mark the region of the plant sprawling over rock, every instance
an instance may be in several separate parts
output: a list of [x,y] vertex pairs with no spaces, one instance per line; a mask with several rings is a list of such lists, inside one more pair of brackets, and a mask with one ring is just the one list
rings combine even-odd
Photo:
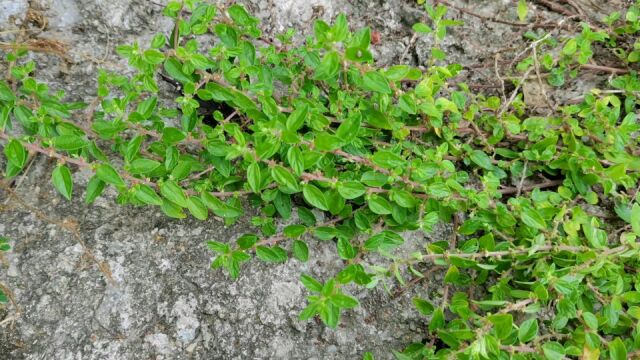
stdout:
[[[37,65],[19,48],[7,55],[8,77],[0,83],[0,136],[7,161],[6,179],[23,172],[31,155],[41,154],[58,160],[50,180],[66,199],[78,198],[73,185],[74,169],[87,169],[94,173],[86,187],[85,202],[92,203],[109,185],[118,191],[117,203],[158,207],[169,217],[221,218],[229,225],[244,215],[246,206],[260,209],[253,221],[261,233],[248,233],[231,242],[209,241],[207,246],[218,255],[210,266],[226,270],[232,278],[240,277],[243,264],[255,257],[265,262],[308,261],[308,241],[331,241],[344,265],[331,279],[317,279],[302,273],[300,280],[311,294],[300,318],[304,320],[317,316],[329,327],[336,327],[343,311],[360,305],[348,289],[414,285],[435,271],[442,271],[444,295],[414,297],[416,315],[425,317],[424,341],[394,352],[397,359],[531,359],[596,358],[627,359],[640,352],[640,181],[638,98],[640,84],[634,67],[640,59],[640,6],[609,16],[598,27],[569,18],[557,23],[533,23],[523,35],[531,42],[513,61],[513,90],[494,97],[476,93],[458,78],[463,66],[448,63],[440,44],[448,29],[461,23],[446,18],[446,6],[425,7],[430,21],[413,26],[417,33],[433,37],[432,57],[426,69],[403,65],[377,68],[370,50],[371,30],[366,28],[351,32],[344,14],[330,24],[317,20],[312,36],[302,45],[294,45],[292,30],[272,40],[263,36],[257,20],[238,5],[223,7],[190,1],[169,3],[164,13],[176,21],[172,33],[156,35],[148,47],[136,43],[116,48],[135,71],[132,76],[100,72],[96,99],[88,104],[65,102],[63,94],[32,77]],[[611,72],[605,89],[595,89],[576,101],[557,103],[544,93],[544,105],[535,110],[521,95],[523,86],[560,87],[586,70]],[[414,233],[428,233],[439,223],[453,224],[453,237],[430,242]],[[168,104],[158,98],[160,81],[172,84],[182,93]],[[620,68],[594,64],[597,52],[606,52]],[[276,231],[277,219],[293,219],[282,231]],[[517,13],[526,21],[526,3],[522,0]]]

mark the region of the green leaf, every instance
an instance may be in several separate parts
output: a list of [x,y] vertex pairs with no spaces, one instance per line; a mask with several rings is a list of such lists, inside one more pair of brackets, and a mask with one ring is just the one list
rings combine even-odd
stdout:
[[163,129],[162,140],[163,142],[168,145],[173,145],[185,139],[186,135],[180,130],[176,128],[172,127],[166,127]]
[[528,7],[526,1],[527,0],[519,0],[518,3],[517,11],[519,20],[523,23],[526,19],[528,11]]
[[305,233],[307,229],[306,226],[298,224],[292,224],[294,225],[289,225],[284,228],[283,230],[283,234],[288,237],[294,239],[299,237]]
[[11,89],[4,81],[0,80],[0,101],[7,102],[13,102],[16,98],[12,90]]
[[300,314],[299,319],[303,321],[307,320],[315,316],[319,311],[319,307],[318,303],[310,303]]
[[432,32],[433,31],[429,26],[424,23],[420,22],[413,25],[412,28],[415,32],[420,33],[427,34]]
[[97,197],[101,195],[105,187],[105,183],[94,175],[90,180],[87,186],[86,192],[85,203],[88,204],[92,204]]
[[544,356],[545,354],[546,359],[551,360],[561,360],[565,358],[565,349],[560,343],[556,342],[549,342],[542,345]]
[[313,292],[318,292],[318,293],[322,291],[323,285],[312,277],[308,275],[304,274],[302,274],[300,278],[300,280],[305,287],[309,290]]
[[70,170],[64,165],[59,165],[53,170],[52,175],[52,181],[54,186],[58,191],[62,195],[68,200],[71,200],[72,196],[73,188],[73,184]]
[[261,189],[262,185],[262,180],[260,167],[258,163],[254,162],[248,166],[247,171],[247,181],[251,189],[255,193],[259,193]]
[[499,339],[506,339],[511,333],[513,326],[513,318],[511,314],[495,314],[488,317],[489,321],[493,324],[496,334]]
[[627,358],[627,350],[623,341],[618,337],[616,337],[615,340],[609,342],[608,346],[609,348],[610,359],[613,360],[626,360]]
[[297,176],[300,176],[303,172],[305,168],[304,160],[304,156],[302,152],[299,148],[295,147],[291,147],[287,153],[287,160],[292,169]]
[[157,105],[157,97],[153,96],[151,96],[143,101],[139,104],[136,111],[140,114],[142,115],[143,119],[147,119],[150,118]]
[[27,157],[27,153],[24,147],[20,141],[13,139],[6,144],[4,149],[4,153],[10,163],[17,168],[22,169],[26,163]]
[[236,24],[243,26],[251,25],[252,21],[253,21],[251,17],[242,5],[234,4],[227,9],[227,11]]
[[143,56],[144,61],[145,61],[150,64],[155,65],[162,63],[165,59],[165,58],[164,54],[159,51],[155,49],[149,49],[144,51]]
[[329,80],[333,78],[338,74],[340,63],[340,58],[337,52],[332,51],[327,53],[326,53],[324,57],[319,65],[316,69],[314,75],[314,80]]
[[266,262],[279,263],[285,262],[287,259],[287,254],[285,250],[277,246],[269,247],[261,246],[256,247],[256,256],[262,260]]
[[337,250],[339,255],[342,259],[349,260],[355,258],[357,254],[357,252],[351,244],[349,240],[342,237],[338,239],[337,244]]
[[365,186],[358,182],[354,181],[346,181],[338,183],[337,188],[338,193],[345,199],[349,200],[354,199],[363,195],[366,191]]
[[321,308],[320,313],[320,318],[328,327],[332,328],[336,328],[340,318],[340,308],[329,303],[325,303]]
[[298,181],[288,170],[281,166],[276,166],[271,169],[272,176],[276,182],[287,190],[291,192],[300,192],[300,187]]
[[367,90],[381,93],[386,94],[391,94],[392,92],[391,88],[387,79],[383,75],[376,71],[370,71],[365,74],[363,78],[363,82],[362,84],[364,89]]
[[459,279],[460,275],[460,271],[459,270],[455,265],[451,265],[448,269],[446,274],[445,275],[444,281],[447,283],[456,283]]
[[386,215],[391,214],[392,210],[392,206],[384,197],[373,194],[368,200],[368,206],[370,210],[376,214],[382,215]]
[[399,156],[391,152],[382,150],[376,152],[371,159],[375,164],[383,168],[388,169],[405,166],[407,164],[406,160]]
[[435,308],[430,302],[422,299],[418,297],[414,297],[412,301],[414,305],[422,315],[429,316],[432,314]]
[[444,328],[445,322],[445,317],[442,308],[438,307],[434,312],[431,319],[429,326],[429,331],[432,332],[438,329]]
[[307,118],[308,112],[308,105],[304,104],[299,106],[291,113],[287,119],[286,124],[287,129],[293,132],[297,131],[301,127],[302,127],[305,122]]
[[135,188],[134,196],[140,201],[146,204],[152,205],[161,206],[163,203],[162,199],[157,194],[150,186],[143,184],[138,184]]
[[640,236],[640,206],[637,202],[632,207],[630,215],[630,220],[632,227],[634,233],[638,236]]
[[58,149],[68,151],[73,151],[81,149],[89,145],[83,139],[78,136],[74,135],[62,135],[54,138],[53,139],[54,146]]
[[518,333],[518,338],[522,343],[526,343],[531,341],[537,336],[538,330],[538,324],[537,319],[533,318],[524,321],[520,326]]
[[160,192],[163,197],[175,204],[183,208],[187,208],[189,205],[187,201],[187,198],[182,188],[177,184],[173,181],[168,180],[160,185]]
[[210,239],[207,243],[207,247],[211,250],[218,253],[224,254],[229,253],[231,252],[231,248],[226,244],[219,242],[211,240]]
[[346,309],[358,307],[359,303],[358,300],[350,296],[343,294],[335,294],[330,298],[332,303],[336,306],[342,308],[348,308]]
[[325,132],[318,132],[314,141],[315,148],[320,151],[332,151],[338,148],[342,145],[342,140],[336,136]]
[[177,59],[173,58],[168,58],[164,64],[164,69],[169,76],[178,81],[182,83],[189,83],[193,82],[193,79],[182,71],[183,66]]
[[125,183],[120,176],[111,165],[107,164],[102,164],[97,167],[96,171],[96,175],[98,178],[106,183],[111,184],[117,187],[124,187]]
[[357,135],[361,125],[361,120],[359,116],[351,116],[342,122],[336,131],[336,136],[346,143],[350,143]]
[[536,209],[530,207],[526,207],[522,209],[521,216],[522,221],[528,226],[532,227],[539,230],[543,230],[547,227],[546,223],[544,219]]
[[201,200],[196,196],[192,196],[187,199],[187,207],[190,213],[196,218],[205,221],[208,217],[208,210]]
[[336,42],[343,41],[347,37],[348,33],[348,25],[346,17],[342,12],[336,19],[334,24],[331,29],[332,40]]
[[315,207],[324,211],[328,211],[328,206],[326,198],[323,192],[315,186],[311,184],[307,184],[303,186],[303,195],[305,200],[310,204]]
[[128,167],[130,173],[135,174],[147,174],[152,172],[158,168],[162,165],[160,162],[154,160],[143,158],[139,158],[130,163],[129,168]]
[[492,162],[490,157],[484,152],[480,150],[473,150],[470,156],[471,161],[475,163],[477,165],[486,170],[492,170],[493,168]]
[[307,246],[306,243],[300,240],[295,240],[293,243],[293,253],[294,257],[302,262],[307,262],[309,258],[309,251]]

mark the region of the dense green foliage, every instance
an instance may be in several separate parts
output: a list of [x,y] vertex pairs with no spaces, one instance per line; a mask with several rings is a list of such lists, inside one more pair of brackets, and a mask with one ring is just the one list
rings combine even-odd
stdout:
[[[86,187],[86,203],[92,203],[108,185],[118,190],[118,204],[157,206],[170,217],[221,218],[229,225],[245,214],[243,204],[260,209],[252,221],[261,234],[245,234],[234,242],[208,241],[209,248],[217,254],[211,268],[223,268],[233,278],[241,277],[242,264],[256,257],[265,262],[307,261],[311,255],[307,241],[332,241],[345,266],[330,279],[316,279],[304,273],[299,279],[309,291],[308,304],[299,317],[304,320],[317,316],[329,327],[336,327],[343,311],[360,305],[347,291],[353,287],[402,286],[441,269],[445,297],[431,298],[426,294],[413,299],[416,317],[425,317],[424,341],[393,353],[399,359],[496,359],[629,358],[640,352],[640,244],[640,153],[637,116],[640,82],[631,67],[640,59],[640,10],[636,4],[623,14],[612,14],[598,29],[569,20],[523,33],[531,44],[514,62],[515,90],[503,97],[478,94],[457,79],[463,67],[446,63],[446,55],[439,45],[449,27],[461,24],[446,18],[447,7],[425,7],[431,21],[414,25],[415,32],[434,38],[431,61],[425,71],[406,65],[376,68],[370,48],[371,34],[368,28],[352,32],[343,14],[330,25],[317,20],[313,36],[300,46],[292,44],[292,30],[273,40],[263,37],[257,20],[236,4],[223,9],[206,3],[170,3],[164,13],[177,21],[172,34],[157,34],[148,48],[136,43],[116,48],[136,71],[132,76],[101,72],[95,101],[89,104],[69,103],[32,76],[36,66],[21,50],[7,55],[11,77],[0,83],[0,133],[7,162],[5,177],[14,177],[24,170],[30,155],[40,153],[59,160],[51,181],[63,198],[75,199],[72,168],[88,168],[96,172]],[[518,90],[531,75],[558,88],[588,69],[597,51],[609,52],[623,68],[615,70],[605,89],[594,89],[574,104],[550,104],[547,115],[532,111]],[[453,237],[433,242],[414,235],[407,241],[409,231],[429,233],[439,223],[453,224]],[[182,95],[166,105],[157,96],[162,78],[178,84]],[[295,221],[278,234],[275,225],[280,218]],[[578,29],[573,36],[558,36],[564,26]],[[522,22],[528,14],[523,0],[517,10]]]

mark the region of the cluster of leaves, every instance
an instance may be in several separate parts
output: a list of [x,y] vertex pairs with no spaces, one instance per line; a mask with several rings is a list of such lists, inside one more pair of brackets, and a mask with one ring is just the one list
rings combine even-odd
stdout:
[[[293,46],[291,30],[271,40],[258,29],[259,21],[237,5],[222,7],[194,1],[170,2],[164,13],[176,21],[172,33],[156,35],[148,48],[136,43],[116,48],[136,71],[132,76],[100,72],[96,99],[89,104],[69,103],[32,76],[36,65],[20,50],[6,56],[11,77],[0,85],[0,132],[7,160],[6,177],[17,176],[25,167],[31,154],[39,153],[59,160],[51,176],[54,187],[67,199],[75,198],[72,167],[90,169],[95,173],[86,187],[86,203],[92,203],[109,185],[118,191],[117,203],[158,207],[169,217],[206,219],[212,215],[231,224],[244,215],[243,203],[260,209],[252,221],[261,233],[247,233],[232,242],[208,241],[208,247],[218,255],[211,267],[226,269],[232,278],[240,277],[242,265],[254,257],[266,262],[307,261],[311,255],[307,242],[313,239],[332,243],[345,266],[323,283],[304,273],[299,280],[312,293],[300,319],[317,316],[330,327],[338,326],[342,310],[358,306],[358,300],[344,292],[349,288],[387,286],[426,276],[422,271],[443,270],[445,296],[438,299],[426,294],[413,299],[417,315],[428,321],[423,341],[394,354],[399,359],[461,358],[561,359],[567,357],[624,359],[640,350],[640,266],[639,123],[636,116],[640,83],[634,70],[611,79],[615,91],[592,91],[581,103],[558,106],[548,117],[532,113],[519,95],[509,99],[475,93],[455,77],[464,69],[458,64],[445,64],[445,53],[436,46],[426,71],[403,64],[379,69],[372,60],[370,28],[350,31],[345,15],[338,16],[332,25],[319,20],[304,44]],[[531,32],[533,54],[517,66],[526,75],[542,64],[554,85],[561,86],[566,72],[578,77],[580,66],[592,58],[591,43],[603,42],[630,65],[635,57],[628,40],[640,30],[636,4],[627,11],[624,20],[612,16],[608,29],[594,31],[586,24],[578,35],[565,39]],[[446,6],[426,7],[432,23],[415,25],[415,31],[440,39],[458,22],[446,19]],[[453,237],[433,242],[407,242],[404,235],[411,231],[430,233],[438,222],[454,223]],[[168,105],[158,100],[159,80],[175,84],[181,93]],[[275,227],[277,218],[296,220],[279,234]],[[399,246],[413,251],[407,258],[397,253]],[[519,17],[526,18],[526,6],[520,6]],[[562,52],[541,52],[561,45]]]

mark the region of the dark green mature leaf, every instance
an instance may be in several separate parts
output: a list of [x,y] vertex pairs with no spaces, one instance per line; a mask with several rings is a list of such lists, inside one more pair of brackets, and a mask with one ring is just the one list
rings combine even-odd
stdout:
[[373,212],[380,215],[386,215],[391,214],[392,210],[392,206],[384,197],[377,195],[373,195],[369,198],[368,203],[369,209]]
[[544,219],[536,209],[530,207],[522,208],[521,217],[522,221],[527,225],[536,229],[543,230],[547,227],[546,223]]
[[181,207],[186,208],[189,206],[186,195],[185,195],[184,191],[176,182],[172,181],[167,181],[160,185],[160,192],[163,197],[175,204]]
[[131,163],[129,167],[129,171],[133,174],[147,174],[152,172],[161,166],[162,164],[157,161],[145,158],[138,158]]
[[119,187],[125,186],[124,182],[120,176],[111,165],[107,164],[100,164],[96,169],[96,175],[98,178],[106,183]]
[[327,211],[328,207],[327,200],[323,192],[315,186],[311,184],[307,184],[303,186],[303,194],[304,198],[307,202],[313,206],[322,210]]
[[564,347],[560,343],[556,342],[547,342],[542,346],[545,357],[549,360],[560,360],[564,359],[565,351]]
[[147,204],[152,205],[161,206],[163,203],[162,199],[157,194],[150,186],[143,184],[138,184],[135,188],[135,197],[140,201]]
[[258,246],[256,249],[256,256],[262,260],[266,262],[279,263],[285,262],[287,259],[287,254],[285,250],[277,246],[271,247],[262,246]]
[[73,151],[81,149],[87,146],[87,142],[78,136],[74,135],[61,135],[53,139],[54,145],[57,149],[68,151]]
[[470,155],[470,159],[477,165],[486,170],[492,170],[493,168],[492,161],[491,163],[491,158],[484,152],[480,150],[474,150]]
[[271,169],[272,176],[276,182],[288,191],[293,192],[300,192],[300,187],[298,181],[288,170],[281,166],[276,166]]
[[343,238],[339,238],[337,242],[337,250],[340,257],[346,260],[354,259],[357,254],[357,252],[348,239]]
[[11,102],[15,100],[16,98],[12,90],[11,89],[4,81],[0,80],[0,101],[7,102]]
[[73,188],[73,183],[70,170],[64,165],[59,165],[53,170],[52,175],[52,181],[54,186],[58,191],[62,195],[68,200],[71,200],[72,196]]
[[349,181],[338,183],[337,189],[339,194],[346,199],[354,199],[358,197],[363,195],[366,191],[366,187],[359,182],[353,181]]
[[538,324],[537,319],[533,318],[524,321],[520,326],[518,333],[518,338],[522,343],[526,343],[531,341],[537,336],[538,330]]
[[488,317],[489,321],[493,324],[494,329],[499,339],[504,339],[508,337],[511,333],[513,325],[513,318],[511,314],[495,314]]
[[299,106],[291,113],[287,119],[286,124],[287,129],[294,132],[301,128],[304,124],[307,118],[308,110],[308,106],[305,104]]
[[254,162],[248,166],[247,171],[247,181],[252,191],[256,193],[260,192],[262,185],[262,179],[260,167],[258,163]]
[[14,166],[20,169],[25,165],[27,157],[27,153],[24,147],[20,141],[13,139],[7,143],[4,149],[4,153],[10,163]]
[[387,151],[377,151],[372,157],[372,161],[377,165],[383,168],[392,169],[390,168],[400,167],[406,165],[406,160],[399,156],[391,152]]
[[336,132],[336,136],[346,143],[351,142],[357,135],[361,125],[361,120],[359,116],[351,116],[342,122],[338,128]]
[[182,71],[182,65],[177,59],[173,58],[168,58],[164,63],[164,69],[168,75],[184,84],[184,83],[188,83],[193,82],[193,78]]
[[197,196],[192,196],[187,199],[187,207],[190,213],[196,218],[200,220],[206,220],[208,217],[208,209],[204,204]]
[[429,316],[432,314],[435,308],[430,302],[417,297],[414,297],[412,301],[414,305],[419,311],[422,315]]
[[85,200],[86,204],[92,204],[97,197],[101,195],[105,187],[105,183],[101,180],[95,176],[93,176],[87,185],[86,194]]
[[295,240],[293,243],[293,254],[295,258],[303,262],[307,262],[309,258],[309,251],[307,246],[306,243],[300,240]]

